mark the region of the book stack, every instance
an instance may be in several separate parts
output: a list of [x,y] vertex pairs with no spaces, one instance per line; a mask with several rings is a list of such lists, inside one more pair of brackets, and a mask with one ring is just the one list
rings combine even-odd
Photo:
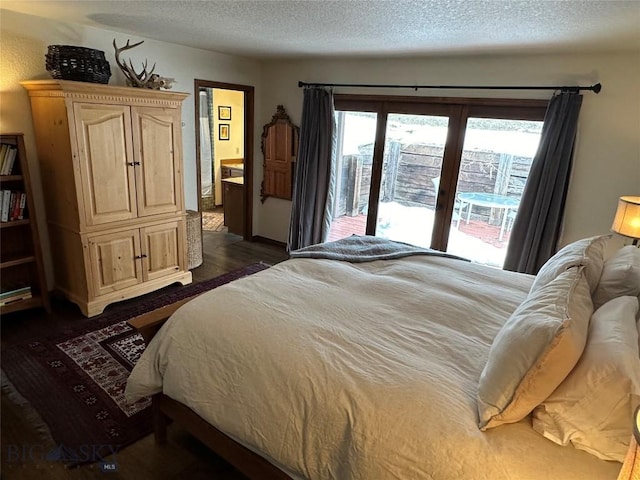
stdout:
[[19,288],[0,293],[0,306],[3,306],[28,299],[32,297],[31,287],[27,286],[25,287]]
[[14,145],[3,143],[0,146],[0,175],[12,175],[16,161],[17,151],[17,147]]
[[26,193],[21,191],[4,190],[0,190],[0,222],[4,222],[26,219]]

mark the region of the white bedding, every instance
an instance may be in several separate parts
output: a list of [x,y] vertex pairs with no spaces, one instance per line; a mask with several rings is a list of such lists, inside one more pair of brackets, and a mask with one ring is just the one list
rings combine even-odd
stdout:
[[477,427],[476,390],[493,337],[528,291],[534,277],[494,269],[447,258],[417,256],[400,259],[354,264],[330,260],[293,259],[207,293],[180,308],[151,342],[131,374],[125,393],[130,400],[161,392],[185,404],[210,423],[295,477],[314,479],[417,479],[460,480],[615,479],[621,464],[603,461],[577,449],[556,445],[532,430],[530,418],[483,433]]

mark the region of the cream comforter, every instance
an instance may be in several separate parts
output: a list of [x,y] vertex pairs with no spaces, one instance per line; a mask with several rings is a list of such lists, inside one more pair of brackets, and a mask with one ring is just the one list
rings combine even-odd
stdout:
[[313,479],[424,479],[453,480],[615,479],[621,464],[601,461],[572,447],[560,447],[534,432],[528,419],[481,433],[477,426],[476,389],[492,340],[501,326],[527,293],[534,278],[441,257],[417,256],[402,259],[354,264],[330,260],[294,259],[202,295],[179,309],[149,345],[130,376],[126,392],[129,400],[161,392],[185,404],[210,423],[295,477]]

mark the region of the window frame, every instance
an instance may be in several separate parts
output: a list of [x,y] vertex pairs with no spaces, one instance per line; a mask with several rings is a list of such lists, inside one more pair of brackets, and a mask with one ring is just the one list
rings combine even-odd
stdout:
[[510,98],[429,97],[419,96],[367,95],[357,94],[334,94],[334,107],[336,111],[376,112],[376,128],[366,230],[366,235],[375,235],[378,212],[378,204],[382,177],[387,118],[389,113],[447,116],[449,127],[443,156],[440,185],[437,197],[431,243],[432,248],[446,251],[454,207],[456,187],[461,161],[467,122],[468,118],[495,118],[513,120],[543,121],[549,100]]

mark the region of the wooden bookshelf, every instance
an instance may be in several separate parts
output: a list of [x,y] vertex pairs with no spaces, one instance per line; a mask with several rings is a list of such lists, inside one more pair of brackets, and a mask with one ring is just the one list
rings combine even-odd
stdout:
[[[0,190],[7,190],[25,194],[25,207],[22,211],[22,218],[11,218],[11,212],[5,221],[0,221],[0,303],[4,302],[2,296],[11,298],[10,292],[26,287],[30,288],[30,298],[18,298],[4,305],[0,305],[0,314],[4,315],[15,311],[41,307],[50,312],[50,304],[43,263],[42,248],[37,226],[31,181],[24,143],[23,135],[19,133],[0,135],[0,144],[7,144],[17,149],[15,161],[10,172],[5,175],[0,175]],[[0,219],[2,219],[2,201],[0,197]]]

